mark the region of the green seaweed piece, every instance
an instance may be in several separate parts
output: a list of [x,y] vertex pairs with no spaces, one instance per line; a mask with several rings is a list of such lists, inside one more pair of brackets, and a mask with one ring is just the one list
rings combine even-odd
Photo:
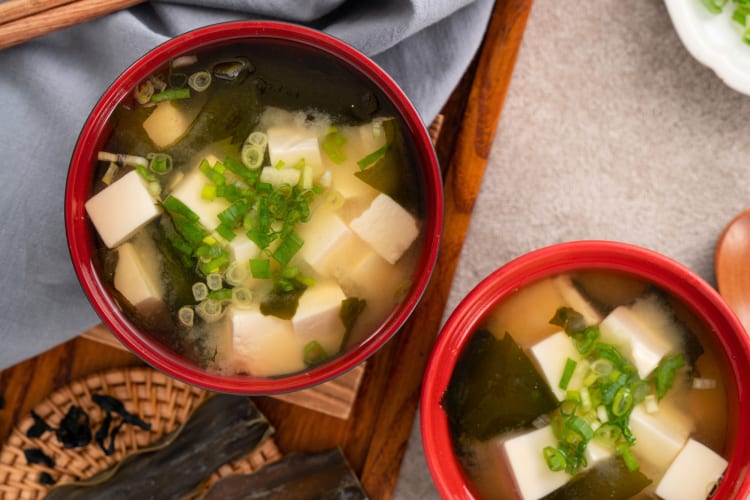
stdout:
[[335,448],[327,451],[312,453],[295,452],[289,454],[279,461],[267,465],[255,472],[248,474],[228,476],[212,485],[203,496],[201,500],[244,500],[250,498],[257,500],[284,498],[331,500],[353,500],[366,499],[367,496],[340,449]]
[[214,395],[204,402],[181,427],[153,445],[130,454],[113,467],[82,481],[61,485],[50,490],[46,498],[51,500],[62,499],[165,499],[180,499],[195,491],[214,471],[224,464],[251,453],[273,434],[274,429],[265,417],[246,396]]
[[363,170],[355,173],[356,176],[379,191],[385,193],[408,210],[413,211],[417,210],[419,195],[418,188],[419,184],[415,177],[414,168],[407,163],[410,157],[404,136],[396,120],[391,118],[382,121],[383,129],[386,135],[386,151],[380,157],[369,166]]
[[294,315],[298,307],[300,297],[308,287],[303,282],[294,278],[289,278],[282,281],[277,281],[272,289],[261,302],[260,307],[261,314],[275,316],[284,319],[291,319]]
[[545,497],[544,500],[587,500],[620,499],[631,498],[653,482],[641,472],[628,470],[623,461],[613,457],[578,475],[572,480]]
[[194,121],[186,135],[169,150],[175,164],[182,164],[191,159],[196,152],[217,141],[230,138],[230,144],[238,144],[245,140],[252,130],[256,127],[260,117],[261,106],[256,96],[255,88],[250,78],[246,78],[235,81],[230,81],[219,82],[211,88],[211,92],[205,105]]
[[500,341],[488,330],[479,330],[474,334],[458,360],[448,386],[441,401],[455,434],[466,434],[484,441],[498,434],[527,426],[536,418],[555,409],[558,404],[544,379],[538,372],[528,357],[507,332]]
[[341,301],[341,308],[339,312],[339,316],[345,327],[345,333],[341,340],[340,350],[342,350],[346,347],[357,320],[366,307],[367,303],[365,299],[354,297],[349,297]]

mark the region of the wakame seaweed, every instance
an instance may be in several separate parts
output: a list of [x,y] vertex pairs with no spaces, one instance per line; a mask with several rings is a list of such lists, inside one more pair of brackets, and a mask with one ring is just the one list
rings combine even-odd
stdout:
[[544,500],[586,500],[619,499],[631,498],[653,482],[641,472],[628,470],[623,461],[613,457],[576,476],[572,480],[545,497]]
[[37,438],[42,436],[45,432],[49,431],[54,430],[46,421],[32,410],[31,415],[34,422],[26,431],[26,436],[30,438]]
[[359,500],[367,497],[356,476],[351,469],[340,449],[335,448],[330,450],[314,453],[290,453],[279,461],[269,464],[250,474],[242,474],[232,475],[213,484],[203,496],[201,500],[242,500],[250,498],[257,500],[284,498],[331,500]]
[[483,440],[507,431],[528,426],[536,417],[556,409],[558,402],[528,357],[508,333],[500,340],[487,330],[479,330],[473,335],[459,358],[441,403],[446,412],[454,434],[464,434]]
[[46,454],[42,449],[38,448],[31,448],[27,449],[24,449],[24,455],[28,465],[38,464],[42,464],[52,469],[55,465],[55,462],[53,458]]
[[419,184],[414,178],[414,171],[405,163],[410,156],[402,131],[395,119],[384,119],[381,123],[386,136],[385,152],[373,164],[354,174],[361,180],[372,186],[377,190],[387,194],[406,209],[414,213],[418,213],[420,208],[418,188]]
[[48,492],[47,499],[128,499],[132,498],[162,500],[186,498],[219,467],[252,452],[275,431],[266,418],[247,397],[216,394],[203,402],[182,427],[147,448],[132,453],[111,468],[83,481],[58,486]]
[[88,414],[80,407],[75,405],[71,405],[62,420],[59,427],[55,430],[58,441],[62,444],[64,448],[74,448],[86,446],[92,441],[92,433],[90,427],[90,422]]

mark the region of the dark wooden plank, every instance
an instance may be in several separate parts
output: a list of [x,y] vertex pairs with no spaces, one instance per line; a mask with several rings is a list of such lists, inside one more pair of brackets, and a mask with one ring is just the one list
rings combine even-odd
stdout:
[[532,0],[499,0],[496,4],[480,53],[470,92],[445,181],[445,227],[438,261],[433,278],[419,306],[410,320],[397,337],[392,370],[385,384],[389,389],[383,404],[378,406],[377,429],[368,448],[367,460],[361,473],[362,485],[373,498],[390,498],[393,492],[418,404],[421,381],[429,353],[437,334],[462,246],[467,232],[474,203],[477,196],[522,37],[531,7]]

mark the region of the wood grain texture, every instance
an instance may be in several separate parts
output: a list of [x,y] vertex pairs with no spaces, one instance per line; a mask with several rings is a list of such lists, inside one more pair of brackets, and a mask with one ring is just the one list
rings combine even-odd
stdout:
[[75,0],[6,0],[0,3],[0,24],[2,24],[39,13],[61,5],[67,4]]
[[[479,54],[443,111],[445,118],[436,150],[445,172],[445,229],[436,269],[423,299],[410,320],[400,333],[368,360],[350,418],[345,420],[272,398],[256,398],[257,405],[277,428],[276,443],[282,451],[319,451],[339,445],[371,498],[391,498],[417,409],[422,376],[430,350],[435,340],[482,177],[532,0],[497,0],[486,36]],[[5,440],[12,426],[53,390],[75,379],[99,370],[142,364],[132,354],[81,337],[0,372],[0,395],[4,396],[5,406],[0,412],[0,439]]]
[[518,51],[531,7],[532,0],[497,0],[480,53],[466,107],[445,181],[445,227],[434,277],[414,315],[398,335],[386,404],[380,405],[377,421],[382,432],[374,433],[361,475],[364,488],[374,498],[391,498],[418,404],[422,375],[437,334],[462,246],[467,232],[474,202],[477,196]]
[[146,0],[76,0],[56,7],[50,8],[41,12],[0,24],[0,49],[10,47],[44,35],[112,13],[141,3]]

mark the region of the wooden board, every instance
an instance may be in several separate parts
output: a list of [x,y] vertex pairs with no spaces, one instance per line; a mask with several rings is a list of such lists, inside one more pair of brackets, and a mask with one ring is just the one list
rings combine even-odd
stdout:
[[[499,118],[532,0],[497,0],[481,51],[442,113],[445,117],[440,140],[436,148],[445,172],[445,230],[437,266],[424,297],[411,319],[398,335],[368,361],[350,418],[344,420],[272,398],[257,398],[256,403],[277,427],[276,441],[282,452],[298,450],[320,451],[337,445],[341,447],[371,498],[391,498],[418,404],[422,374],[437,333]],[[4,396],[5,408],[0,410],[0,439],[5,439],[15,422],[52,391],[72,380],[99,370],[142,364],[129,353],[86,339],[78,338],[0,372],[0,394]]]

